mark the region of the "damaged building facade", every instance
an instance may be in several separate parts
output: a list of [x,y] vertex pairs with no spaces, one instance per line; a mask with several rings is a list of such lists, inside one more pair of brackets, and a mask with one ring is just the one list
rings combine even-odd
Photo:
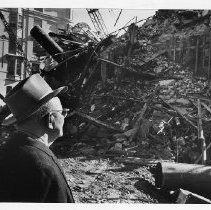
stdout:
[[[39,45],[30,35],[30,30],[36,25],[45,28],[46,32],[63,33],[69,29],[69,25],[72,20],[72,9],[52,8],[10,8],[0,8],[1,15],[0,26],[0,63],[1,61],[0,70],[0,92],[4,97],[8,91],[19,81],[23,79],[27,76],[27,68],[24,63],[24,59],[27,59],[29,65],[34,71],[38,71],[41,64],[40,55],[45,55],[45,53]],[[5,27],[4,20],[7,25],[8,22],[8,27],[12,30],[16,38],[11,37],[8,33]],[[17,42],[18,42],[24,53],[20,53],[20,49],[18,49]]]

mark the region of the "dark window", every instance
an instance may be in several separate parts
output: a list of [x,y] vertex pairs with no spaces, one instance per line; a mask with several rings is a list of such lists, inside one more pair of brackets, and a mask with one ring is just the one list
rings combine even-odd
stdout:
[[36,63],[32,63],[32,67],[33,71],[32,69],[33,73],[39,72],[40,68],[40,64]]
[[15,60],[14,59],[10,59],[8,62],[8,67],[7,68],[8,72],[8,76],[14,76],[15,74]]
[[38,11],[43,13],[43,8],[34,8],[34,10]]
[[71,9],[66,9],[66,18],[71,19]]
[[22,17],[20,14],[18,18],[17,29],[17,36],[18,38],[22,38],[22,36],[23,24],[22,20],[23,22]]
[[6,89],[6,93],[8,93],[12,88],[12,86],[7,86]]
[[19,58],[17,61],[17,75],[22,76],[21,73],[22,75],[22,64],[21,66],[22,62]]

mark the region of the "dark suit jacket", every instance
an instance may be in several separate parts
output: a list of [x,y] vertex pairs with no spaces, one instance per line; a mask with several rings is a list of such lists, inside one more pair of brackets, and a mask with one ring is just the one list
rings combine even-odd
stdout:
[[0,202],[74,202],[72,194],[67,182],[64,174],[55,156],[47,146],[40,142],[30,139],[26,135],[21,133],[17,133],[10,139],[0,154]]

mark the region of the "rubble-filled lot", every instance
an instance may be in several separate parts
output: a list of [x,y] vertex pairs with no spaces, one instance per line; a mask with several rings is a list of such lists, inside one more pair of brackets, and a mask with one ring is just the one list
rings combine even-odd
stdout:
[[[156,163],[151,161],[149,165],[141,164],[121,163],[121,161],[117,161],[116,157],[120,156],[116,153],[114,157],[103,155],[105,156],[100,155],[86,154],[88,153],[82,154],[82,150],[73,152],[71,145],[74,145],[70,142],[64,141],[66,142],[57,142],[52,148],[59,159],[60,163],[64,169],[67,180],[73,192],[76,202],[83,203],[171,203],[171,198],[168,192],[161,192],[155,188],[155,181],[151,173]],[[88,151],[87,147],[83,152]]]
[[[192,126],[193,123],[197,128],[197,123],[196,119],[197,113],[194,100],[186,97],[189,92],[202,93],[207,85],[207,82],[202,80],[195,80],[188,71],[182,69],[177,65],[178,69],[174,73],[184,77],[180,80],[164,80],[152,82],[142,81],[131,82],[131,79],[119,86],[115,82],[109,81],[109,86],[103,89],[100,81],[94,91],[84,99],[84,103],[80,110],[96,118],[101,119],[108,124],[122,130],[123,133],[114,132],[106,128],[84,123],[79,120],[77,126],[70,124],[71,138],[60,143],[55,144],[54,151],[58,156],[65,170],[66,175],[75,195],[77,202],[88,202],[101,203],[105,202],[118,203],[168,203],[172,202],[169,193],[163,194],[155,188],[154,179],[150,169],[159,161],[165,160],[189,163],[194,163],[201,153],[200,146],[197,136],[197,129]],[[159,88],[159,95],[153,95],[153,102],[156,104],[151,104],[151,115],[143,120],[135,136],[133,136],[133,130],[138,118],[142,113],[144,104],[149,98],[150,94],[153,94],[156,87]],[[163,99],[175,109],[164,107],[159,98]],[[182,115],[187,116],[188,121],[184,120],[175,110],[179,110]],[[204,115],[208,117],[210,113],[204,108]],[[205,130],[206,136],[209,136],[209,130]],[[82,131],[85,126],[85,132],[80,132],[80,125]],[[130,160],[127,164],[128,156]],[[138,161],[134,161],[136,157]]]
[[159,195],[154,186],[152,177],[147,167],[137,167],[137,165],[125,165],[118,163],[109,159],[97,158],[78,157],[76,158],[61,159],[60,161],[65,170],[66,175],[69,183],[72,188],[74,196],[75,196],[76,202],[87,203],[157,203],[161,202],[165,203],[169,201],[163,196]]

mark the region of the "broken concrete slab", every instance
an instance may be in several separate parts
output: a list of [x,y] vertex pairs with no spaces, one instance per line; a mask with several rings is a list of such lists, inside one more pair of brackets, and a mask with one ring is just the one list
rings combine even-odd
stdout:
[[162,86],[167,86],[171,85],[176,81],[174,80],[161,80],[160,82],[159,80],[159,85]]
[[114,151],[122,151],[123,148],[121,143],[116,143],[113,148]]
[[182,98],[177,98],[179,99],[176,99],[175,103],[179,103],[185,106],[190,105],[190,101],[186,99]]

